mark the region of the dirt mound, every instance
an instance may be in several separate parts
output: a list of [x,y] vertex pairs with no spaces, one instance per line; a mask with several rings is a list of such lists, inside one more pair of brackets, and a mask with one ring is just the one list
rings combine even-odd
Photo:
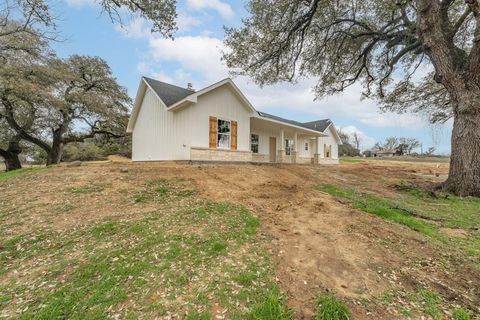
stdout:
[[[436,173],[444,174],[449,168],[443,164],[390,164],[379,161],[333,166],[287,165],[191,165],[179,163],[132,163],[127,159],[115,157],[102,164],[86,164],[72,170],[68,168],[55,168],[33,177],[35,183],[27,179],[9,186],[3,191],[3,197],[17,197],[19,190],[28,190],[29,202],[19,197],[18,201],[33,208],[26,225],[45,226],[62,229],[74,228],[83,223],[122,213],[132,202],[131,186],[142,187],[149,179],[170,179],[193,185],[203,198],[216,201],[229,201],[243,204],[262,219],[262,234],[270,239],[270,249],[276,265],[276,274],[282,290],[288,295],[289,303],[297,312],[298,318],[309,318],[313,315],[314,299],[320,293],[327,290],[333,291],[348,302],[355,319],[380,319],[402,317],[376,301],[389,291],[409,293],[420,285],[431,288],[464,305],[474,306],[480,304],[477,289],[480,283],[480,272],[461,259],[453,258],[412,230],[351,208],[330,195],[314,190],[315,185],[332,183],[342,186],[361,188],[368,184],[369,188],[378,190],[378,194],[388,195],[395,191],[391,186],[405,180],[419,184],[431,182]],[[65,193],[74,193],[78,199],[75,204],[63,202],[62,197],[47,198],[43,190],[56,189]],[[45,213],[46,208],[55,213],[55,217]],[[447,260],[450,268],[441,266]],[[93,185],[97,190],[84,189]],[[83,210],[87,204],[90,210]],[[152,209],[145,206],[143,210]]]

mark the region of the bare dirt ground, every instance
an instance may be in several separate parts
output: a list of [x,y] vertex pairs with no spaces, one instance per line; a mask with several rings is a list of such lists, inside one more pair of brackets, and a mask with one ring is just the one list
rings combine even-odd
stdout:
[[[30,180],[7,183],[1,196],[17,198],[17,205],[31,208],[30,212],[15,228],[36,228],[71,229],[107,217],[123,216],[130,203],[121,191],[135,186],[141,187],[146,179],[162,178],[182,181],[195,187],[202,197],[216,201],[225,201],[243,204],[262,220],[262,233],[271,239],[269,245],[276,267],[276,276],[281,288],[288,296],[289,305],[294,308],[298,319],[310,319],[313,314],[315,296],[324,291],[332,291],[348,302],[355,319],[377,319],[404,318],[396,309],[375,302],[389,292],[401,292],[406,296],[420,286],[439,292],[452,304],[466,305],[476,309],[480,304],[480,272],[471,262],[454,252],[449,252],[410,229],[357,210],[327,194],[314,190],[313,186],[317,184],[335,183],[386,196],[395,191],[389,186],[402,181],[414,182],[419,185],[443,181],[448,171],[448,163],[409,163],[382,161],[370,161],[329,166],[289,165],[238,165],[159,163],[131,163],[115,157],[108,162],[90,163],[77,168],[58,167],[38,173],[34,183]],[[72,187],[93,183],[99,185],[109,182],[109,187],[98,193],[79,198],[79,203],[66,203],[56,192],[65,192],[65,186]],[[128,212],[129,216],[134,217],[136,212]],[[147,206],[140,210],[150,210]]]

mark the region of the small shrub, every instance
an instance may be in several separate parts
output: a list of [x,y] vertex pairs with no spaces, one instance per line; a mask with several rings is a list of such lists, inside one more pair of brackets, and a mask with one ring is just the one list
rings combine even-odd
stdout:
[[80,161],[89,161],[100,160],[105,158],[101,149],[101,148],[96,145],[90,141],[85,142],[70,143],[65,146],[64,151],[62,156],[62,160],[68,162],[79,160]]
[[351,316],[347,305],[339,300],[332,294],[324,294],[317,297],[316,307],[315,320],[349,320]]

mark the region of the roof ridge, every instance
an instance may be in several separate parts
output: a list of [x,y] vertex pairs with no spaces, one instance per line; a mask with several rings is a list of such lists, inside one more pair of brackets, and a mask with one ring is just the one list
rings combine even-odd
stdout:
[[142,77],[145,79],[150,80],[166,85],[174,87],[180,89],[184,90],[193,91],[193,90],[173,84],[159,80],[150,77],[144,76]]

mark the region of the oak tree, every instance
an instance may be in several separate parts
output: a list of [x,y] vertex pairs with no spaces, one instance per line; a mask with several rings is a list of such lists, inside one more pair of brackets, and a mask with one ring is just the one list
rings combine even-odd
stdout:
[[[2,96],[0,113],[17,135],[22,139],[38,146],[47,153],[47,165],[56,164],[61,161],[63,149],[66,144],[73,142],[80,142],[98,135],[105,135],[118,136],[124,135],[128,112],[131,101],[124,88],[118,84],[106,62],[98,57],[92,57],[75,55],[65,60],[52,58],[44,65],[38,65],[35,70],[27,75],[34,79],[26,83],[36,87],[27,89],[21,80],[10,86],[10,90]],[[24,110],[34,115],[32,125],[28,128],[22,125],[18,110]]]
[[[480,108],[480,0],[277,0],[250,0],[248,6],[250,15],[240,28],[226,29],[226,45],[231,49],[223,55],[228,65],[237,73],[251,76],[258,84],[263,85],[283,81],[295,81],[302,77],[316,77],[318,81],[314,89],[317,97],[338,93],[357,82],[365,87],[364,94],[386,102],[385,106],[403,111],[407,108],[427,108],[434,118],[454,117],[449,178],[443,185],[444,189],[463,196],[471,195],[480,196]],[[431,75],[419,80],[419,69],[424,72],[429,69],[433,70]]]

